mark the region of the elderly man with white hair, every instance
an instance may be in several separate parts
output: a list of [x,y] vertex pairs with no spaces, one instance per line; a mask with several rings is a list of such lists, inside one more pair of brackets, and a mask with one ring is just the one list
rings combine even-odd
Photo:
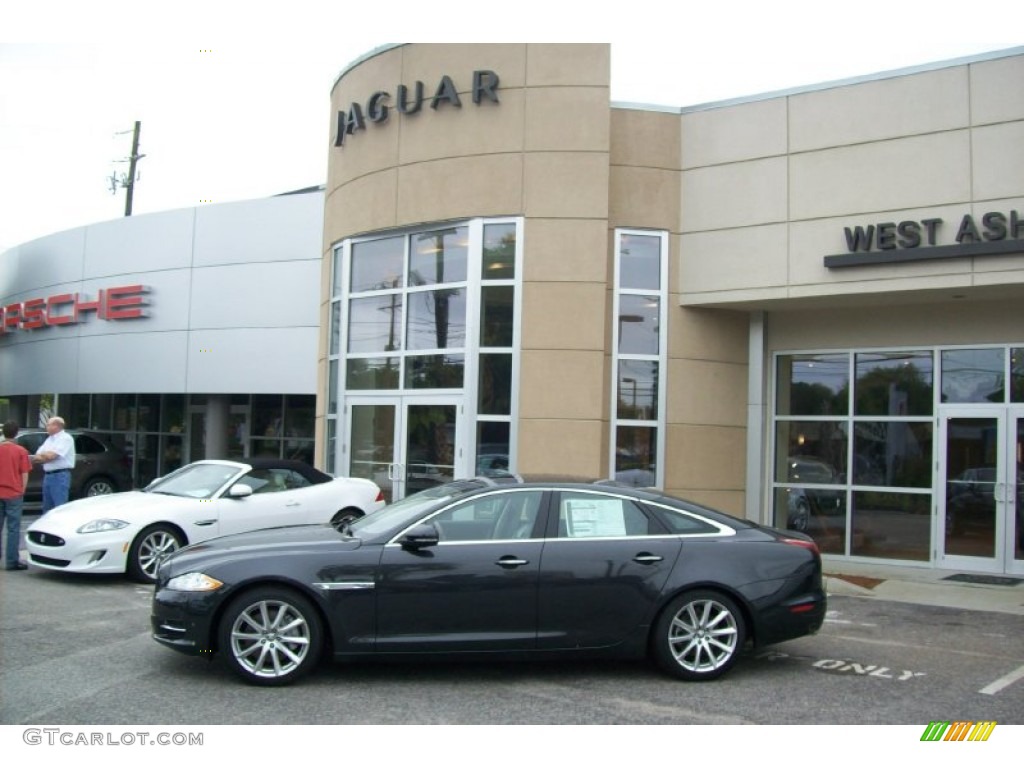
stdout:
[[47,421],[46,429],[49,435],[33,457],[33,462],[42,465],[44,473],[42,513],[67,502],[70,489],[71,471],[75,465],[76,458],[73,438],[64,429],[65,421],[57,415]]

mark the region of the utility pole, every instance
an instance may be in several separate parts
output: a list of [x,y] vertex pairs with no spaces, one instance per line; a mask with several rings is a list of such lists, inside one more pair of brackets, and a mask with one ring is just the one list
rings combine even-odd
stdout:
[[113,172],[109,180],[112,193],[116,194],[119,187],[127,190],[124,216],[130,216],[132,212],[134,185],[138,179],[136,171],[138,161],[146,156],[139,153],[139,146],[141,127],[141,121],[135,121],[131,154],[127,161],[129,165],[129,170],[127,174],[122,174],[118,179],[117,171]]

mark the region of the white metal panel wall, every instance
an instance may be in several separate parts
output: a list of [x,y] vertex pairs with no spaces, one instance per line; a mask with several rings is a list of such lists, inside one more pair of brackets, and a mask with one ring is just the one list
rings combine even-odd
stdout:
[[90,312],[80,324],[9,333],[0,337],[0,396],[48,392],[81,393],[158,392],[314,394],[316,390],[323,194],[315,192],[118,219],[59,233],[21,245],[0,255],[0,304],[77,292],[94,300],[100,289],[137,284],[148,287],[146,318],[106,322]]

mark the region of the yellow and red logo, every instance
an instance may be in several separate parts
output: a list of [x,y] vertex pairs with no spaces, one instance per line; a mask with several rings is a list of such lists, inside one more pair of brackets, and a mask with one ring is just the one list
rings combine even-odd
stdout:
[[920,740],[925,741],[987,741],[997,724],[995,721],[932,721],[926,728]]

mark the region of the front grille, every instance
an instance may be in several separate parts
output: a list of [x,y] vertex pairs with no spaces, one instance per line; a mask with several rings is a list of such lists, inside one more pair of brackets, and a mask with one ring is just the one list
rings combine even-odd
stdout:
[[30,560],[35,563],[55,567],[66,567],[70,564],[70,560],[57,559],[34,554],[30,554]]
[[41,546],[56,547],[64,546],[66,542],[64,539],[58,536],[39,531],[28,531],[27,536],[30,541]]

